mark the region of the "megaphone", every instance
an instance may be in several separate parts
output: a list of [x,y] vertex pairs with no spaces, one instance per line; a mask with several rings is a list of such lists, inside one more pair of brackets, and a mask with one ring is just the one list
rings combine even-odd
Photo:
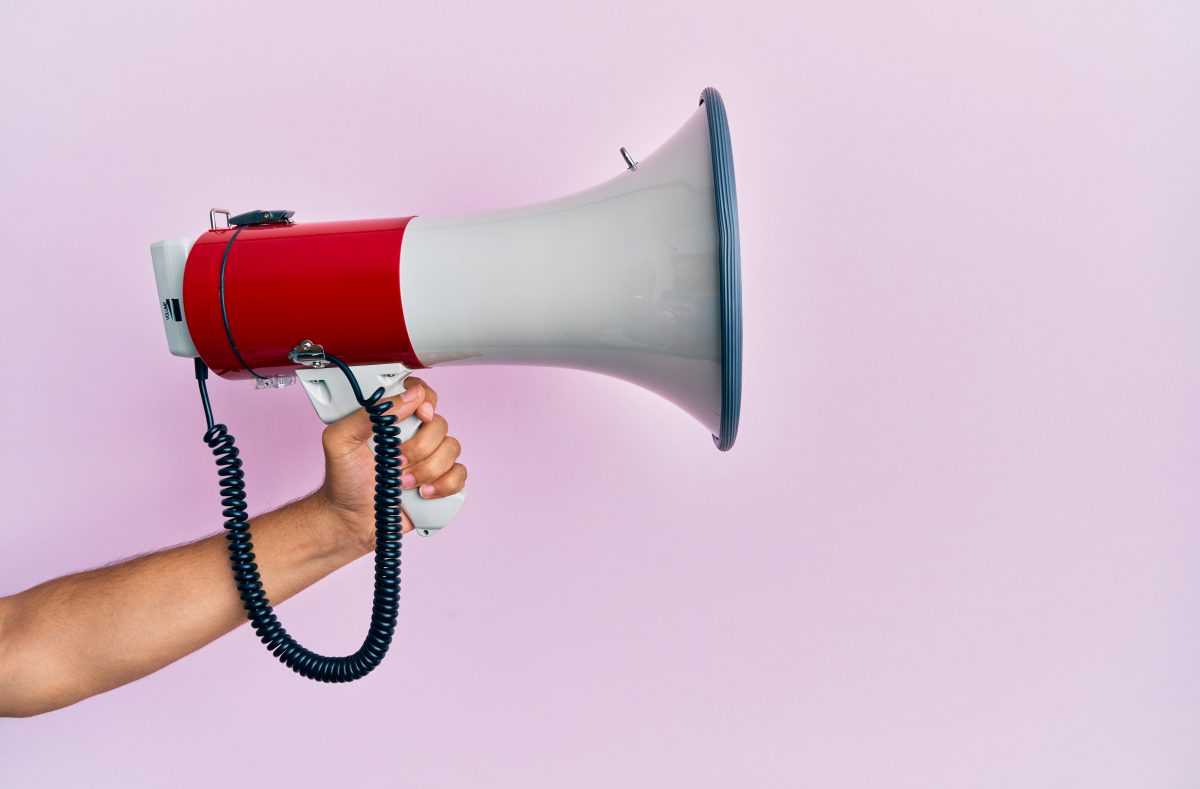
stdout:
[[[740,406],[742,340],[738,214],[728,121],[720,93],[710,87],[702,92],[698,109],[664,145],[638,162],[622,148],[626,169],[608,182],[566,197],[518,208],[476,214],[312,223],[294,223],[292,211],[210,212],[210,228],[197,238],[160,240],[151,247],[159,301],[171,353],[194,358],[209,427],[206,437],[222,464],[223,496],[241,495],[241,542],[231,537],[231,556],[238,571],[235,545],[249,546],[240,477],[240,465],[227,430],[214,424],[205,381],[209,369],[225,379],[254,379],[258,387],[281,387],[299,379],[320,418],[329,423],[365,406],[375,427],[377,467],[392,476],[399,447],[420,425],[415,416],[393,426],[381,408],[412,370],[466,364],[555,366],[594,371],[634,383],[672,401],[709,431],[718,450],[729,450],[736,440]],[[444,527],[463,502],[463,495],[427,500],[393,486],[383,491],[388,517],[400,522],[394,505],[402,507],[420,534],[429,535]],[[358,663],[319,667],[320,661],[350,660],[301,654],[288,664],[304,675],[329,681],[358,678],[382,649],[377,642]],[[399,544],[398,528],[376,544]]]

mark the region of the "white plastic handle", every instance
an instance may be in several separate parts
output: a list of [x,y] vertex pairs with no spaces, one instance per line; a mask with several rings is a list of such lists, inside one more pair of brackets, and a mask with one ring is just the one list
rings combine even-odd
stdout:
[[[424,536],[430,536],[446,526],[465,502],[466,492],[460,492],[446,497],[427,499],[421,496],[417,489],[403,491],[401,495],[401,509],[408,514],[416,531]],[[411,416],[398,423],[401,441],[409,441],[423,423],[417,416]]]
[[[304,368],[297,370],[297,375],[318,415],[324,422],[331,423],[352,413],[360,407],[346,376],[335,366],[320,369]],[[416,531],[425,536],[434,534],[448,524],[465,501],[465,493],[461,492],[443,498],[427,499],[421,496],[417,489],[403,491],[401,495],[401,508],[409,517]],[[412,372],[400,364],[357,365],[351,367],[363,393],[368,396],[380,387],[384,388],[386,398],[404,391],[404,379]],[[410,440],[422,423],[414,414],[398,423],[401,441]]]

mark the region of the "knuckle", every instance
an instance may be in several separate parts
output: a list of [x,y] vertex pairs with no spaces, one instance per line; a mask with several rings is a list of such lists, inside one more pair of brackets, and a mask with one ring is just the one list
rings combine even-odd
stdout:
[[447,436],[444,441],[444,445],[448,446],[448,450],[456,459],[461,453],[461,442],[453,436]]
[[415,479],[421,484],[438,482],[447,469],[447,465],[440,458],[432,457],[425,462],[419,465],[412,470]]
[[401,452],[409,461],[410,465],[418,462],[422,460],[429,454],[429,450],[425,448],[424,442],[417,436],[401,444]]
[[449,471],[453,466],[457,455],[447,443],[443,443],[433,457],[430,458],[431,464],[435,462],[439,470],[439,475]]
[[407,387],[420,386],[425,390],[425,399],[436,399],[436,391],[423,379],[416,376],[411,376],[407,378]]

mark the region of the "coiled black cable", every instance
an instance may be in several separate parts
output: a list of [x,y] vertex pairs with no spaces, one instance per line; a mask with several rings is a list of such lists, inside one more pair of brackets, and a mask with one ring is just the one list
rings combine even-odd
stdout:
[[226,538],[233,574],[247,615],[261,641],[279,660],[303,677],[324,682],[349,682],[367,675],[383,660],[395,633],[400,589],[401,535],[400,439],[396,416],[388,413],[393,404],[381,401],[385,391],[380,387],[369,397],[364,397],[355,376],[341,360],[326,353],[326,359],[347,375],[358,403],[368,412],[375,441],[375,518],[376,538],[374,600],[369,630],[361,647],[351,655],[333,658],[317,654],[299,644],[280,623],[263,588],[255,557],[247,515],[244,474],[234,438],[224,424],[215,424],[207,389],[208,368],[200,358],[195,359],[195,369],[207,425],[204,440],[216,457]]

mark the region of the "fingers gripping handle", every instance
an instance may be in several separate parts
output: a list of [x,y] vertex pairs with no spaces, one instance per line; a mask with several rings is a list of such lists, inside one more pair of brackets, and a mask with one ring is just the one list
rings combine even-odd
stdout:
[[[401,509],[407,513],[416,531],[424,536],[430,536],[445,526],[454,516],[465,501],[465,492],[460,492],[446,497],[426,499],[422,497],[417,489],[403,491],[401,498]],[[400,436],[402,442],[410,440],[422,423],[418,417],[411,416],[399,422]]]
[[[319,368],[300,368],[296,373],[319,417],[328,424],[349,415],[360,407],[346,376],[335,367]],[[425,499],[415,489],[403,491],[401,508],[408,516],[417,532],[425,536],[432,535],[449,523],[465,501],[465,493],[461,492],[444,498]],[[363,393],[368,394],[383,386],[386,398],[400,393],[404,390],[404,381],[411,371],[399,364],[351,366]],[[411,439],[422,423],[415,415],[398,422],[402,442]]]

